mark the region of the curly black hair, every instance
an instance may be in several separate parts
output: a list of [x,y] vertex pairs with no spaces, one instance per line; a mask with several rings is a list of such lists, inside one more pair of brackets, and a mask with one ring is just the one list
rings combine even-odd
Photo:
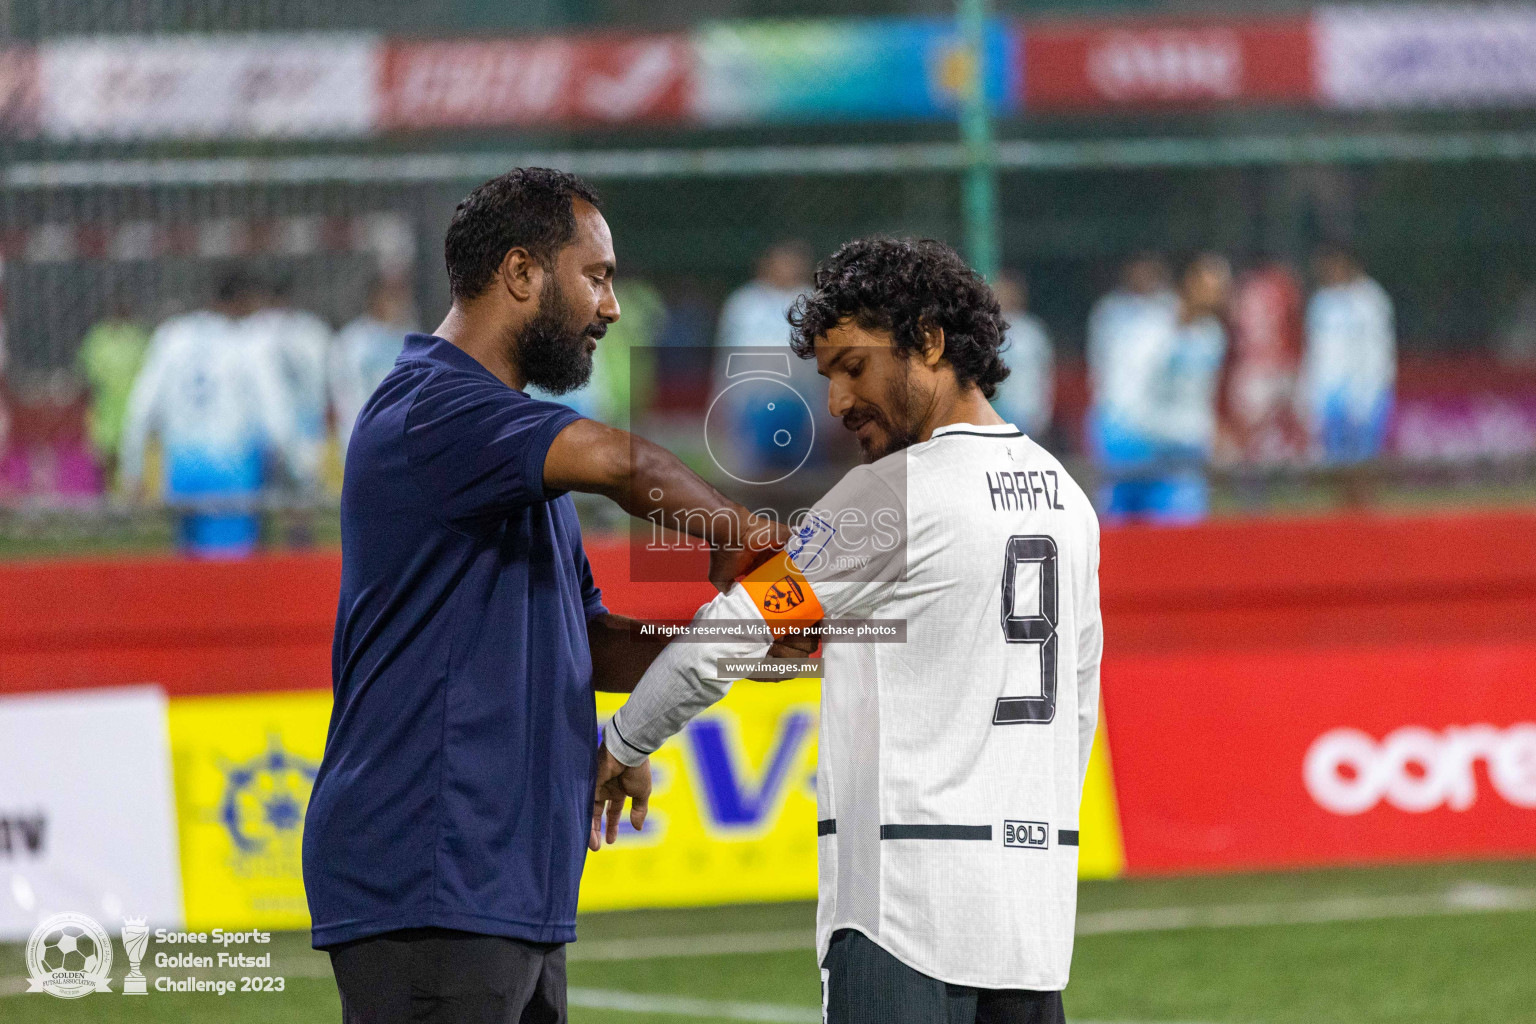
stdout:
[[545,267],[551,267],[556,253],[572,240],[575,232],[574,199],[580,198],[595,206],[602,205],[596,191],[575,175],[545,167],[516,168],[480,185],[458,204],[445,237],[445,256],[453,299],[470,300],[485,291],[509,249],[522,247]]
[[813,356],[815,339],[847,320],[865,329],[889,331],[896,348],[910,352],[922,350],[924,327],[937,327],[944,331],[946,358],[961,385],[975,384],[989,400],[1010,371],[999,356],[1008,326],[990,286],[949,245],[933,239],[868,238],[847,242],[817,267],[814,293],[798,298],[789,312],[792,350],[803,359]]

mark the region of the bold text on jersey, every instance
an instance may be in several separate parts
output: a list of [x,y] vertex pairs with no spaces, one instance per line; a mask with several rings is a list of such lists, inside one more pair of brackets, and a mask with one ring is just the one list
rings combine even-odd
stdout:
[[995,475],[989,472],[985,473],[988,492],[994,510],[1021,510],[1027,506],[1030,510],[1046,509],[1063,510],[1063,506],[1059,503],[1059,482],[1057,470],[1036,471],[1003,470]]

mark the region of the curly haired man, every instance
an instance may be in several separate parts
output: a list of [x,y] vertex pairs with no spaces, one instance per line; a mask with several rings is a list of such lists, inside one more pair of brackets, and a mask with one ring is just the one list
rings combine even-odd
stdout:
[[[848,243],[819,266],[814,290],[790,311],[794,350],[829,380],[828,412],[857,436],[865,457],[798,525],[789,548],[758,572],[705,606],[696,620],[760,617],[779,627],[825,618],[824,624],[873,619],[905,623],[901,643],[827,643],[817,772],[819,864],[818,944],[827,1021],[833,1024],[1060,1023],[1074,933],[1079,802],[1097,717],[1102,627],[1098,597],[1099,530],[1091,503],[1054,457],[995,413],[987,401],[1008,371],[999,357],[1006,325],[991,289],[950,247],[935,241],[873,239]],[[649,753],[728,689],[719,662],[763,656],[766,643],[738,642],[672,644],[652,663],[607,732],[595,814],[609,802],[603,781]]]

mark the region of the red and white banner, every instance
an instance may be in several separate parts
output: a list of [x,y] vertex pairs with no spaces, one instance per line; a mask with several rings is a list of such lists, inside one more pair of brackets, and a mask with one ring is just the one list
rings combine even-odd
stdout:
[[295,35],[111,37],[64,38],[43,43],[38,49],[41,129],[49,136],[69,140],[146,138],[279,137],[333,137],[365,134],[374,128],[378,43],[373,35],[312,33]]
[[1024,28],[1020,80],[1022,106],[1029,111],[1161,106],[1194,106],[1229,103],[1307,103],[1313,98],[1312,45],[1309,23],[1304,17],[1238,21],[1045,23]]
[[1137,872],[1274,867],[1536,853],[1536,642],[1404,643],[1387,646],[1211,652],[1110,660],[1105,670],[1109,730],[1127,861]]
[[383,125],[399,130],[583,122],[613,123],[680,119],[688,112],[693,74],[693,54],[687,35],[650,35],[636,36],[569,37],[390,43],[385,60],[382,84]]
[[1536,99],[1536,6],[1419,6],[1373,5],[1356,7],[1326,7],[1314,13],[1320,101],[1327,105],[1351,108],[1366,108],[1525,104]]

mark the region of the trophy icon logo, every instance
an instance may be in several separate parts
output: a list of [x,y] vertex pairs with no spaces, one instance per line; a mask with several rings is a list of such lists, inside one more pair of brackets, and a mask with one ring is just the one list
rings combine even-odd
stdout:
[[124,995],[147,994],[147,981],[140,968],[148,944],[149,932],[144,918],[131,918],[125,918],[121,932],[122,942],[131,967],[123,982],[122,991]]

